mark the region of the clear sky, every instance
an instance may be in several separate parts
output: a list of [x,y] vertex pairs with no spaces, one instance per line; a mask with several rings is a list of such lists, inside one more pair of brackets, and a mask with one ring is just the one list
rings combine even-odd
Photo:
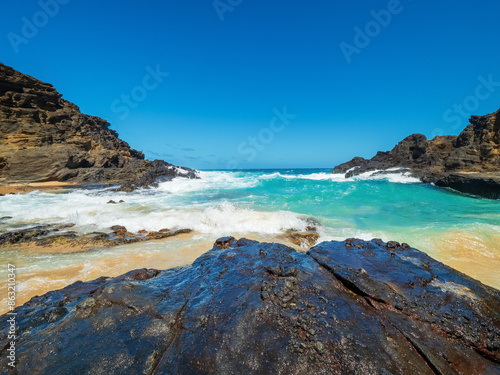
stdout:
[[391,149],[399,140],[412,133],[422,133],[429,137],[439,134],[458,134],[467,123],[468,115],[490,113],[500,108],[500,1],[461,0],[365,0],[295,0],[178,0],[152,1],[43,0],[4,2],[0,16],[0,61],[20,71],[52,84],[67,99],[78,105],[83,112],[105,118],[133,148],[144,151],[148,158],[161,158],[173,163],[198,168],[217,168],[332,167],[357,155],[371,157],[378,150]]

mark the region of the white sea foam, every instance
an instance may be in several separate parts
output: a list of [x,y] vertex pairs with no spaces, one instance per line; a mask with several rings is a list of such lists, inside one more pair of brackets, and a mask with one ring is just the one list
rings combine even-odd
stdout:
[[326,180],[338,181],[340,182],[345,180],[344,175],[333,174],[325,173],[301,174],[283,174],[279,172],[275,172],[270,174],[265,174],[259,177],[262,180],[284,179],[291,180],[295,179],[308,180],[315,180],[319,181]]
[[[268,234],[277,233],[290,228],[304,229],[306,224],[298,214],[286,211],[265,212],[243,207],[224,201],[197,203],[177,204],[173,195],[204,188],[200,180],[179,180],[161,184],[160,192],[154,195],[105,193],[77,190],[67,194],[52,194],[41,192],[34,192],[24,195],[10,196],[0,204],[0,210],[4,216],[13,216],[13,223],[37,224],[42,223],[73,223],[77,225],[71,230],[91,231],[108,231],[112,225],[124,225],[128,230],[136,232],[142,229],[152,230],[189,228],[203,233],[218,234],[235,232],[242,233],[260,232]],[[249,186],[254,183],[240,181],[231,176],[209,175],[212,186],[223,186],[227,188],[228,183],[234,188]],[[119,204],[106,204],[111,198],[116,201],[122,199],[126,202]]]
[[263,233],[268,234],[279,233],[290,228],[304,229],[306,224],[298,214],[286,211],[266,212],[253,210],[248,208],[237,207],[228,202],[222,202],[203,208],[194,208],[164,209],[155,211],[145,212],[104,211],[94,215],[82,212],[77,216],[71,216],[72,221],[81,226],[97,225],[101,229],[108,228],[113,225],[124,225],[128,230],[136,232],[142,229],[155,230],[166,228],[174,229],[189,228],[202,233],[220,235],[234,232],[241,233]]
[[[262,175],[259,179],[266,180],[278,179],[278,178],[290,180],[296,179],[321,181],[350,182],[360,180],[386,180],[395,183],[420,183],[419,179],[411,176],[408,172],[394,173],[393,171],[399,168],[392,168],[385,170],[377,170],[364,173],[353,177],[345,178],[344,174],[323,173],[303,174],[282,174],[278,172]],[[383,173],[385,172],[391,172],[389,173]]]
[[353,167],[347,170],[346,173],[346,174],[351,172],[359,168],[359,166],[354,166],[356,167]]
[[304,230],[307,223],[297,214],[287,211],[264,212],[250,209],[237,207],[228,202],[222,202],[221,204],[215,205],[202,210],[188,211],[180,210],[172,212],[165,219],[166,223],[170,222],[173,225],[183,226],[192,228],[202,233],[218,234],[237,233],[251,233],[278,234],[288,229],[293,228],[300,230]]
[[160,183],[157,189],[159,191],[174,194],[180,194],[198,191],[204,191],[214,189],[224,189],[228,190],[233,189],[242,189],[256,186],[259,182],[257,178],[253,176],[243,176],[244,173],[219,171],[217,172],[199,171],[199,179],[193,179],[177,178],[171,181]]
[[[418,178],[414,177],[408,172],[393,173],[392,171],[400,169],[398,168],[392,168],[385,170],[377,170],[368,172],[349,178],[351,180],[386,180],[393,183],[422,183]],[[389,171],[391,173],[385,173]]]

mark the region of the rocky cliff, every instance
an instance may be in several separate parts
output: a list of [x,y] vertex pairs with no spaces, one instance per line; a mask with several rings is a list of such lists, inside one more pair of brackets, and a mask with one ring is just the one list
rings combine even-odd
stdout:
[[125,142],[118,138],[118,134],[109,128],[109,123],[100,118],[82,114],[77,106],[67,101],[49,84],[28,76],[0,63],[0,183],[15,183],[52,181],[71,182],[78,184],[106,184],[129,183],[127,189],[133,188],[134,184],[149,183],[159,178],[169,179],[178,176],[195,178],[195,171],[185,168],[178,168],[163,161],[146,161],[142,152],[133,149]]
[[[253,374],[385,374],[500,374],[500,292],[468,277],[403,244],[378,240],[366,241],[351,239],[341,242],[323,242],[304,254],[280,244],[270,244],[227,237],[217,240],[213,249],[196,260],[192,265],[163,271],[148,269],[133,271],[116,278],[103,277],[91,282],[75,284],[33,299],[16,310],[16,368],[12,374]],[[0,361],[3,373],[8,374],[8,316],[0,317]]]
[[425,182],[432,182],[439,186],[450,187],[460,191],[492,198],[500,198],[500,110],[494,113],[483,116],[472,116],[469,125],[457,136],[438,136],[429,141],[423,134],[412,134],[397,144],[390,152],[378,152],[371,160],[357,157],[346,163],[341,164],[335,167],[332,173],[343,173],[350,177],[367,172],[385,170],[391,168],[406,168]]

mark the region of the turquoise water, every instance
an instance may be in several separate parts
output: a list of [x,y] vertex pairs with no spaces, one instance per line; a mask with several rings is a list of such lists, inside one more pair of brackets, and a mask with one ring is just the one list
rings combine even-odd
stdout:
[[[75,223],[73,230],[82,232],[99,231],[109,232],[109,226],[125,225],[129,231],[190,228],[196,231],[195,240],[210,243],[219,236],[232,235],[236,237],[244,236],[278,242],[289,229],[304,231],[312,219],[316,221],[320,240],[342,240],[351,236],[366,239],[379,238],[407,243],[450,265],[492,285],[500,286],[500,200],[479,199],[421,183],[409,176],[394,174],[346,179],[341,175],[331,175],[329,170],[321,169],[289,170],[201,171],[199,180],[178,179],[160,184],[159,188],[119,194],[109,189],[62,190],[55,192],[33,192],[22,195],[11,195],[0,198],[0,217],[12,215],[12,219],[0,221],[0,232],[36,224],[53,223]],[[73,261],[67,257],[50,259],[44,255],[46,261],[67,266]],[[161,251],[160,244],[142,245],[140,252],[148,252],[147,246],[153,246],[155,251]],[[126,201],[118,205],[106,204],[109,199]]]
[[[190,227],[204,232],[216,234],[231,230],[243,233],[260,232],[278,233],[294,224],[301,228],[307,224],[301,225],[298,221],[307,217],[320,221],[324,235],[360,235],[364,237],[372,233],[395,240],[432,232],[445,232],[451,230],[490,230],[494,233],[500,231],[500,200],[479,199],[421,183],[407,176],[391,175],[368,179],[363,178],[347,179],[340,175],[331,175],[328,170],[319,169],[257,170],[235,172],[219,171],[202,171],[200,180],[177,179],[163,184],[157,189],[137,191],[131,194],[118,194],[105,190],[70,190],[55,194],[36,192],[23,195],[7,196],[0,199],[0,216],[13,216],[14,220],[0,223],[0,229],[7,230],[24,223],[49,222],[71,222],[81,226],[86,232],[89,228],[103,230],[119,221],[134,230],[149,224],[150,229],[161,229],[160,227]],[[108,199],[125,200],[125,205],[105,205]],[[231,215],[240,225],[242,220],[246,222],[241,228],[231,224]],[[259,220],[268,222],[272,227],[262,229]],[[204,217],[212,212],[214,218]]]
[[286,210],[311,216],[321,221],[323,225],[331,227],[347,226],[363,230],[399,230],[403,231],[428,229],[445,230],[452,228],[467,228],[473,225],[483,225],[500,226],[500,200],[479,199],[417,182],[413,179],[397,176],[387,176],[376,180],[346,179],[337,175],[331,175],[328,170],[259,170],[234,173],[235,178],[260,180],[257,184],[239,189],[231,187],[227,189],[217,187],[213,190],[208,189],[201,192],[194,192],[186,198],[200,202],[209,202],[215,200],[226,200],[235,204],[250,207],[256,210]]

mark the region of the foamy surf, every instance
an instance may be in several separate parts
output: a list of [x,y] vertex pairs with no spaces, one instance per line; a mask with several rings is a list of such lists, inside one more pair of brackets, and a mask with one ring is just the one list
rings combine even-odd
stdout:
[[256,186],[259,182],[257,177],[237,172],[229,172],[219,171],[215,172],[203,171],[199,171],[199,179],[194,179],[176,178],[171,181],[160,183],[158,188],[155,189],[158,191],[173,194],[184,194],[199,191],[206,191],[216,189],[222,189],[226,190],[251,188]]
[[329,173],[296,174],[284,174],[277,172],[269,174],[265,174],[259,177],[260,179],[265,180],[279,179],[296,180],[328,181],[337,182],[349,182],[361,180],[364,181],[374,180],[373,181],[385,180],[392,183],[422,183],[418,178],[411,176],[411,174],[407,172],[394,173],[394,171],[390,169],[387,170],[377,170],[368,172],[352,177],[346,178],[345,174]]
[[421,183],[420,179],[417,178],[411,175],[410,171],[403,171],[399,172],[400,168],[390,168],[385,170],[376,170],[363,173],[349,178],[353,180],[362,180],[366,181],[375,180],[373,181],[381,180],[385,180],[392,183],[401,183],[405,184],[410,183]]
[[[112,225],[124,225],[129,231],[136,232],[142,229],[157,231],[164,228],[177,229],[189,228],[202,233],[218,235],[231,232],[246,233],[279,233],[291,228],[302,230],[307,226],[302,215],[288,211],[261,211],[246,207],[241,207],[228,201],[212,202],[197,202],[187,203],[180,207],[175,199],[171,199],[172,192],[152,195],[100,194],[77,191],[68,194],[31,193],[28,195],[12,198],[12,203],[1,213],[14,216],[12,220],[1,224],[4,230],[14,230],[15,226],[56,223],[61,224],[76,224],[70,229],[82,232],[95,231],[107,232]],[[111,196],[116,200],[125,200],[120,204],[106,204]],[[24,204],[29,210],[21,209]],[[180,194],[187,193],[184,188]]]

